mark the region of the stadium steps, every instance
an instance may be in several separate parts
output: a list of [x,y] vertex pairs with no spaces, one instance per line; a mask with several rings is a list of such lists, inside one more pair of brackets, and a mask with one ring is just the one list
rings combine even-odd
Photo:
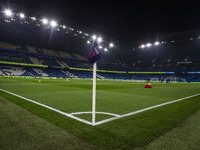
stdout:
[[63,68],[69,68],[68,64],[67,66],[63,61],[56,60],[57,63]]
[[36,48],[37,53],[42,54],[43,54],[45,53],[41,50],[43,49],[37,48]]
[[1,49],[5,49],[16,50],[17,46],[13,44],[8,43],[1,41],[0,42],[0,47]]
[[35,77],[31,72],[27,72],[32,76]]
[[68,71],[61,71],[64,73],[68,76],[72,78],[79,78],[77,76],[73,74]]
[[2,69],[1,69],[3,74],[5,75],[9,75],[5,72],[7,71],[5,71]]
[[70,66],[65,62],[64,61],[60,61],[66,68],[70,68]]
[[45,73],[40,69],[36,68],[38,69],[34,68],[32,69],[40,75],[45,76],[43,77],[48,77],[49,75]]
[[136,76],[136,74],[130,79],[133,80],[134,80]]
[[35,48],[30,46],[26,46],[27,50],[32,53],[38,53],[36,49]]
[[59,56],[68,58],[72,58],[72,57],[69,53],[61,51],[58,51],[59,55]]
[[27,71],[26,71],[21,75],[19,76],[33,76]]
[[200,76],[196,81],[196,82],[200,82]]
[[96,74],[97,77],[101,79],[107,79],[105,77],[98,74]]
[[33,64],[37,64],[42,65],[37,58],[33,57],[29,57],[29,58],[32,62]]
[[56,77],[54,74],[47,70],[44,70],[45,73],[48,74],[49,77]]

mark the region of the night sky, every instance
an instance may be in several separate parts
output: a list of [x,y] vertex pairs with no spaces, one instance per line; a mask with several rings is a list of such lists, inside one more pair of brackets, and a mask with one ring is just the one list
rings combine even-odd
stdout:
[[105,34],[112,38],[113,38],[128,44],[133,41],[151,37],[156,37],[156,33],[163,34],[187,30],[192,29],[199,28],[200,24],[200,1],[196,0],[176,0],[170,1],[162,0],[158,1],[152,0],[153,1],[147,0],[95,0],[56,0],[52,1],[38,0],[9,0],[5,1],[11,8],[12,4],[16,4],[23,8],[31,8],[51,15],[55,18],[60,17],[88,27],[103,34]]

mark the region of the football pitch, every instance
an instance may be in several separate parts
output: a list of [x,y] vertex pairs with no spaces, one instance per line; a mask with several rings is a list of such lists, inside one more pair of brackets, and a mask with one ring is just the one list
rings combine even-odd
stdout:
[[[64,79],[34,79],[0,78],[0,89],[1,96],[23,107],[33,113],[53,123],[80,138],[92,144],[103,148],[120,149],[128,149],[145,145],[177,126],[183,121],[195,112],[200,109],[200,83],[171,83],[169,84],[157,82],[152,83],[153,89],[148,89],[144,88],[144,82],[115,81],[116,80],[97,80],[96,105],[96,126],[91,126],[90,124],[92,120],[92,80],[88,79],[71,79],[67,81]],[[36,102],[36,103],[25,100],[27,99]]]

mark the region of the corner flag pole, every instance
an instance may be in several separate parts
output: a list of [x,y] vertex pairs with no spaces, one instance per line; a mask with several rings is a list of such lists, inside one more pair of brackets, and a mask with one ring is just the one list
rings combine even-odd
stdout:
[[96,107],[96,61],[93,65],[93,90],[92,105],[92,123],[93,127],[95,125],[95,121],[96,113],[95,115]]

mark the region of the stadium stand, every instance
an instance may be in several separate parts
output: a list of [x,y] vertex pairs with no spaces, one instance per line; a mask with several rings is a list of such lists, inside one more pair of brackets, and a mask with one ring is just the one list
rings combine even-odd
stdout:
[[33,68],[34,71],[40,76],[44,77],[48,77],[48,73],[47,75],[42,69],[37,68]]
[[92,77],[92,72],[84,71],[70,70],[69,72],[73,74],[79,78],[92,78],[93,76]]
[[29,57],[29,58],[33,64],[37,64],[42,65],[42,63],[37,59],[39,58],[33,57]]
[[6,42],[0,41],[0,49],[4,49],[15,50],[18,48],[16,45],[12,44]]
[[2,70],[3,75],[9,75],[20,76],[26,72],[26,70],[25,70],[21,67],[4,67],[0,70]]
[[69,53],[61,51],[58,51],[59,55],[59,56],[68,58],[72,58],[72,57]]
[[[49,77],[92,78],[92,65],[87,62],[85,50],[91,50],[91,45],[81,36],[85,34],[77,34],[77,30],[70,33],[63,32],[59,28],[59,32],[54,31],[52,41],[46,40],[50,33],[51,32],[45,31],[43,36],[41,36],[41,29],[38,25],[34,26],[30,24],[20,24],[15,21],[10,24],[4,21],[5,16],[0,16],[0,30],[1,34],[0,41],[0,59],[1,63],[0,70],[0,75],[28,76],[37,77]],[[107,53],[103,53],[102,58],[97,64],[97,70],[102,70],[102,72],[97,72],[97,78],[102,79],[138,80],[145,80],[148,78],[159,79],[163,76],[165,78],[170,77],[170,78],[180,82],[200,82],[200,62],[199,58],[200,54],[199,47],[199,40],[200,30],[195,30],[193,31],[188,31],[184,33],[175,33],[168,35],[160,36],[160,44],[156,46],[152,42],[155,42],[155,38],[145,39],[142,41],[138,41],[125,45],[119,42],[116,45],[114,51],[111,50]],[[140,43],[146,43],[146,41],[151,41],[152,45],[148,47],[141,48]],[[44,68],[38,65],[48,65]],[[129,49],[133,49],[134,46],[134,51],[129,52]],[[66,34],[67,38],[62,35]],[[89,35],[87,40],[90,40]],[[122,71],[117,73],[116,71]]]
[[72,56],[76,56],[74,57],[77,58],[81,60],[87,60],[87,59],[79,54],[74,54],[73,52]]
[[58,55],[54,50],[45,49],[43,48],[42,50],[44,54],[55,56],[59,56]]
[[34,53],[38,53],[36,49],[35,48],[30,46],[26,46],[29,52]]
[[45,59],[45,62],[42,64],[47,65],[57,67],[62,68],[61,65],[58,65],[60,64],[56,62],[58,61],[51,59]]

